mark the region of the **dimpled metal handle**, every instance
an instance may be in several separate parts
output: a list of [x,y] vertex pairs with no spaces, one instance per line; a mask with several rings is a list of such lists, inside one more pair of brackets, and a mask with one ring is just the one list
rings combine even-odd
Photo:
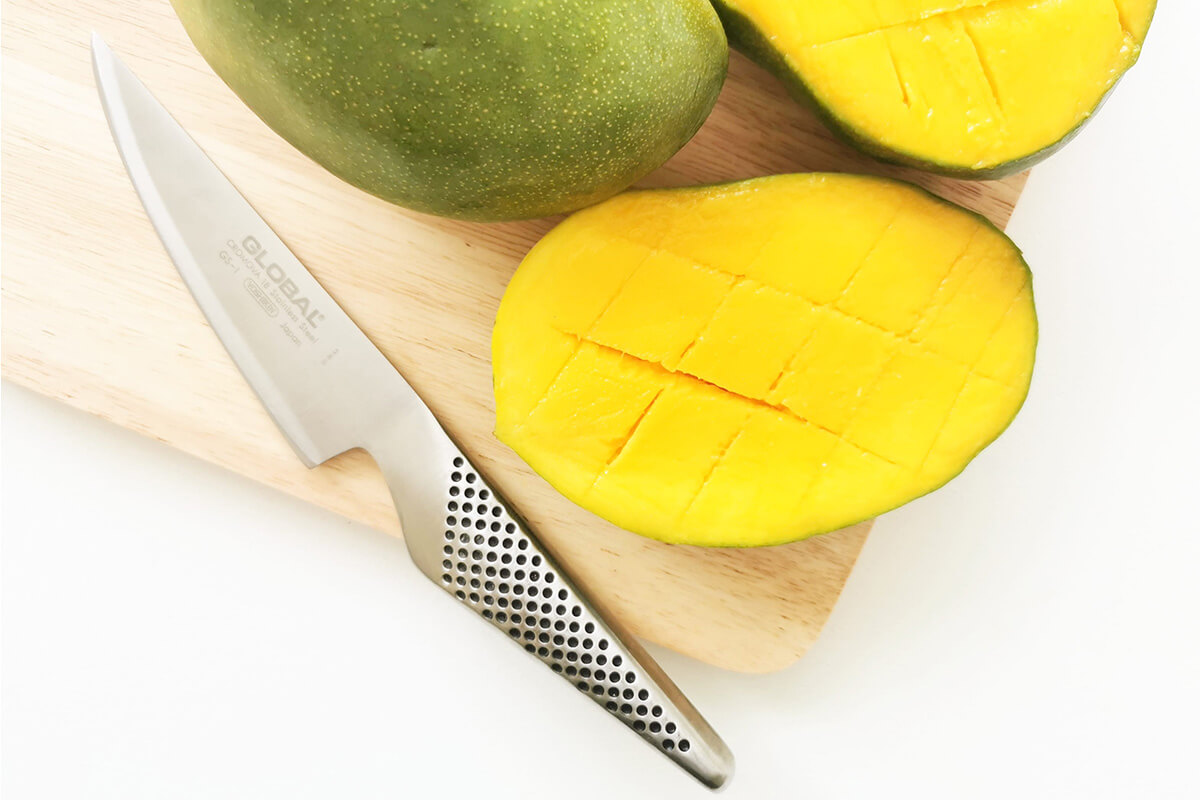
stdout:
[[[540,543],[530,529],[439,428],[433,436],[424,425],[420,439],[433,439],[432,447],[416,446],[409,435],[407,445],[369,447],[389,482],[413,560],[428,577],[578,689],[709,788],[720,788],[732,775],[733,757],[722,740],[634,638],[595,605]],[[417,467],[416,452],[427,455],[434,450],[436,458]]]

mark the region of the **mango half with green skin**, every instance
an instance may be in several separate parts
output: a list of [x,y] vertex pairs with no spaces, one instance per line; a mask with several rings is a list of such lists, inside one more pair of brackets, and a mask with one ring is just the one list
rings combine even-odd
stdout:
[[1014,243],[987,221],[907,184],[873,177],[813,174],[777,176],[718,186],[627,193],[571,216],[539,242],[520,265],[500,305],[492,342],[498,437],[567,498],[630,531],[672,543],[743,547],[781,544],[846,526],[894,508],[947,482],[1006,428],[1024,401],[1031,379],[1038,330],[1030,274]]
[[796,97],[812,106],[829,126],[862,150],[882,159],[960,178],[991,179],[1018,172],[1049,156],[1080,131],[1139,55],[1156,6],[1153,0],[782,0],[714,0],[732,44],[778,76]]
[[662,164],[690,139],[712,109],[724,78],[729,53],[720,21],[705,0],[171,0],[189,35],[217,74],[275,131],[337,176],[386,200],[423,212],[466,219],[489,221],[538,217],[575,210],[613,195]]

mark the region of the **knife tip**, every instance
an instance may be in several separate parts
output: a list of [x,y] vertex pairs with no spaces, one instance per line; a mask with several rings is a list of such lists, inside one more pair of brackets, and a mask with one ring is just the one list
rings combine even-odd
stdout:
[[97,31],[92,30],[90,34],[90,48],[94,62],[101,57],[111,56],[112,52],[107,43]]
[[98,87],[103,87],[103,82],[102,77],[104,70],[101,62],[112,58],[112,51],[104,40],[97,31],[92,30],[90,34],[90,45],[92,69]]

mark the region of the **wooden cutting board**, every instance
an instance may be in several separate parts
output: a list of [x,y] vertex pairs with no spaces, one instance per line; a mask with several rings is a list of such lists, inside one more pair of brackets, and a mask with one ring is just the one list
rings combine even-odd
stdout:
[[[663,545],[614,528],[563,499],[493,438],[489,332],[502,290],[523,254],[556,220],[490,225],[438,219],[388,205],[336,180],[278,138],[233,95],[192,48],[166,0],[5,0],[3,11],[3,376],[20,384],[392,534],[400,533],[384,484],[367,456],[354,451],[310,472],[298,462],[207,326],[167,258],[135,197],[109,136],[94,88],[87,45],[92,29],[101,33],[190,131],[339,302],[398,367],[480,465],[542,533],[548,544],[639,635],[722,667],[755,672],[784,668],[806,652],[829,615],[868,533],[869,523],[793,545],[742,551]],[[781,172],[820,170],[875,172],[905,177],[1005,224],[1024,183],[1023,175],[1000,182],[965,183],[882,166],[834,140],[814,117],[791,102],[772,78],[735,53],[719,105],[694,141],[644,183],[657,186],[715,182]]]

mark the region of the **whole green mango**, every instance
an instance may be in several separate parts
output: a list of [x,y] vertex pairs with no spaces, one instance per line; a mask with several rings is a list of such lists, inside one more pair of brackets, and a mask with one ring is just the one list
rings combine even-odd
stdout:
[[712,109],[724,78],[728,56],[724,31],[707,0],[275,0],[171,0],[189,35],[215,71],[276,132],[339,177],[386,200],[423,212],[474,220],[511,220],[568,212],[614,195],[664,162],[689,140]]

